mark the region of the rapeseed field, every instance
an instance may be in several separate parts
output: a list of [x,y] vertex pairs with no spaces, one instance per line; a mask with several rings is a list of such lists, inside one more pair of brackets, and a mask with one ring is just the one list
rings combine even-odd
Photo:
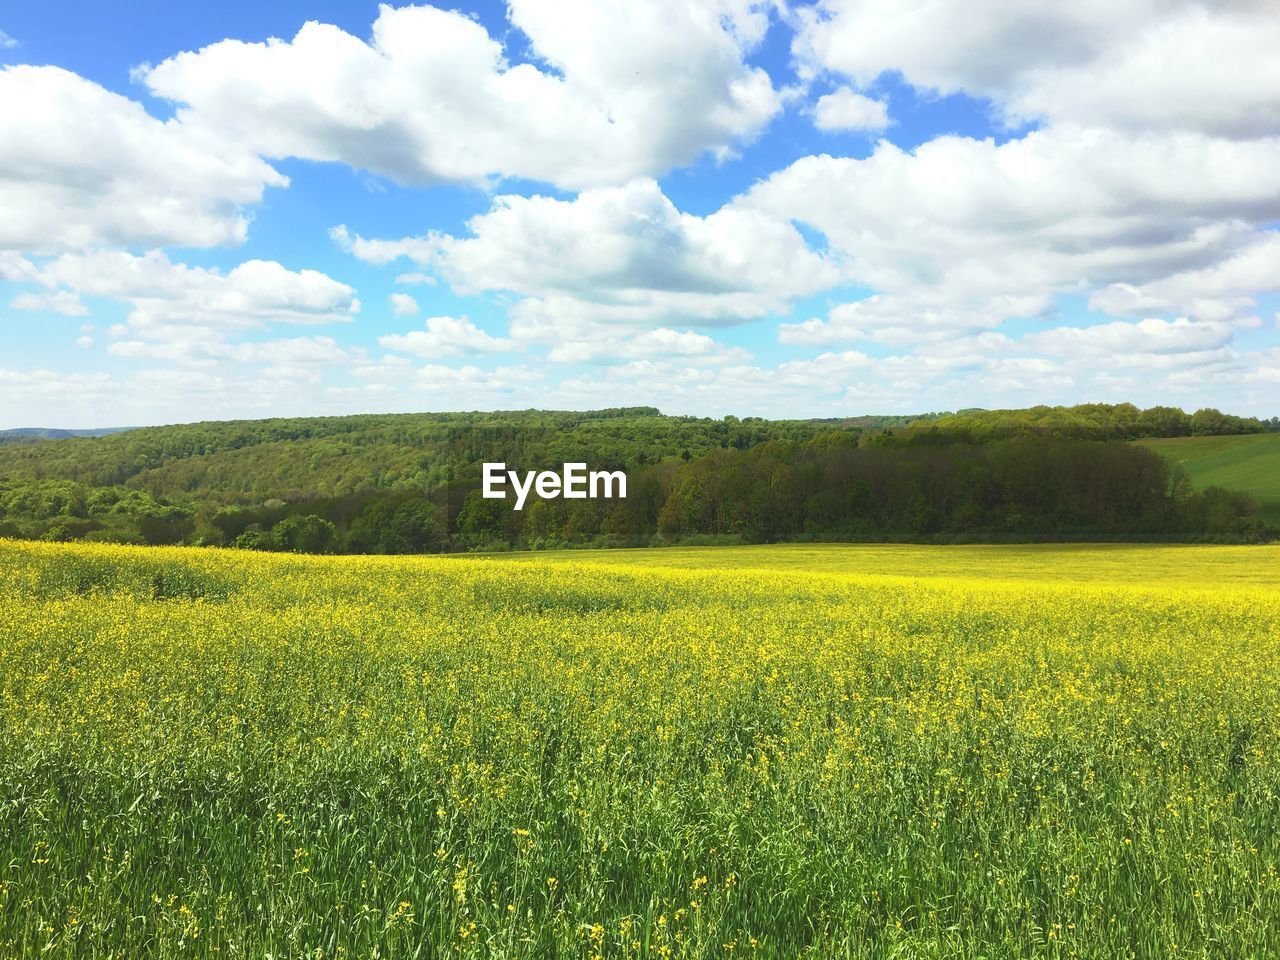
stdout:
[[217,551],[0,542],[0,957],[436,958],[441,957],[1266,958],[1280,956],[1280,554],[1275,548],[757,548],[481,558],[314,558]]

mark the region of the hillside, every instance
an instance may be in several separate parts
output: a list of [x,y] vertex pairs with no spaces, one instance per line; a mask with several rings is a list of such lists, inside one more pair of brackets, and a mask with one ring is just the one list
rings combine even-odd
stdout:
[[19,443],[30,443],[50,439],[67,439],[75,437],[94,437],[105,436],[131,429],[127,427],[113,428],[81,429],[37,428],[16,428],[0,430],[0,445]]
[[[197,543],[317,552],[407,553],[508,546],[647,545],[653,542],[928,539],[1264,539],[1272,534],[1250,516],[1255,508],[1241,496],[1176,497],[1160,455],[1120,440],[1200,433],[1262,434],[1264,424],[1215,412],[1092,404],[1084,406],[815,420],[714,419],[663,415],[655,408],[380,415],[193,423],[0,446],[0,536],[156,543]],[[626,501],[537,501],[525,513],[480,494],[482,463],[501,461],[521,470],[557,469],[565,462],[588,462],[594,470],[625,470],[631,484]]]
[[1246,492],[1257,500],[1265,517],[1274,524],[1280,524],[1280,432],[1254,435],[1156,438],[1137,441],[1142,445],[1154,450],[1170,462],[1180,465],[1196,489],[1216,486]]
[[93,487],[113,486],[222,505],[252,505],[268,499],[294,500],[345,495],[369,489],[419,489],[477,474],[485,460],[505,460],[531,468],[591,457],[600,466],[624,468],[677,457],[687,460],[726,446],[744,450],[768,440],[804,441],[839,428],[835,422],[742,420],[663,416],[656,408],[638,407],[581,412],[537,411],[402,414],[207,422],[136,429],[101,437],[65,439],[0,447],[0,480],[62,480]]

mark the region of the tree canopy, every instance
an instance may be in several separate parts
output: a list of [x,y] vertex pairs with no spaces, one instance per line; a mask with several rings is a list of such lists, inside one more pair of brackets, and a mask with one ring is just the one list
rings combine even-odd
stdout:
[[[1196,494],[1157,455],[1118,441],[1155,436],[1260,432],[1270,424],[1208,410],[1092,404],[1080,406],[819,420],[669,417],[647,407],[578,412],[536,411],[390,415],[218,422],[136,429],[104,436],[49,439],[0,447],[0,535],[152,543],[189,542],[311,552],[429,552],[489,547],[674,542],[706,537],[748,541],[787,539],[1259,538],[1267,534],[1247,499],[1224,491]],[[565,462],[586,461],[594,469],[627,470],[630,490],[626,501],[533,501],[524,512],[479,495],[481,464],[499,460],[524,470],[553,469]]]

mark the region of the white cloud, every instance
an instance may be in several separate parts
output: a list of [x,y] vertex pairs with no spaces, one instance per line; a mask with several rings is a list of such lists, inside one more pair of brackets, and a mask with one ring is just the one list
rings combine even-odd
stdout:
[[139,256],[122,251],[97,251],[89,253],[65,254],[39,265],[31,263],[26,275],[46,288],[46,293],[31,296],[72,303],[81,295],[110,298],[131,305],[125,330],[144,339],[190,339],[196,332],[214,340],[232,330],[262,327],[272,323],[317,324],[349,321],[360,307],[351,287],[314,270],[291,271],[275,261],[248,260],[227,272],[175,263],[159,250]]
[[257,156],[231,141],[199,132],[178,121],[161,122],[148,115],[141,105],[58,67],[11,66],[0,70],[0,205],[0,249],[51,252],[95,246],[170,244],[201,247],[242,242],[248,223],[242,207],[258,203],[266,186],[285,186],[288,181]]
[[419,309],[418,303],[412,296],[402,293],[391,293],[389,297],[393,315],[397,317],[409,316],[417,313]]
[[395,283],[401,285],[420,285],[435,286],[437,283],[437,278],[429,274],[417,271],[400,274],[395,277]]
[[594,397],[609,396],[612,404],[653,403],[652,383],[662,383],[661,407],[668,412],[693,412],[713,416],[746,411],[784,417],[806,411],[806,415],[833,415],[833,409],[841,409],[851,387],[874,376],[874,360],[857,350],[825,353],[815,358],[788,362],[769,369],[742,362],[710,367],[688,357],[650,357],[601,368],[601,372],[570,378],[556,388],[562,402],[578,406],[590,406]]
[[408,183],[521,176],[574,189],[658,173],[693,160],[706,151],[722,153],[756,134],[780,108],[780,99],[765,71],[746,65],[743,57],[761,40],[768,23],[769,4],[744,0],[655,0],[641,4],[620,0],[513,0],[507,7],[511,23],[528,37],[535,63],[509,63],[503,46],[467,15],[428,6],[381,8],[368,43],[332,25],[307,22],[292,40],[251,43],[228,39],[138,71],[151,92],[178,103],[183,122],[268,156],[343,162]]
[[823,0],[795,11],[799,27],[792,46],[804,69],[867,85],[894,70],[920,89],[990,98],[1010,122],[1041,120],[1045,126],[1003,144],[944,135],[909,152],[883,142],[867,160],[810,156],[771,176],[742,202],[818,227],[850,263],[853,278],[877,294],[778,331],[783,342],[821,344],[861,340],[906,344],[996,329],[1008,318],[1050,315],[1053,298],[1066,293],[1089,296],[1090,307],[1125,316],[1177,314],[1201,321],[1250,325],[1258,292],[1277,289],[1275,235],[1266,230],[1280,215],[1280,59],[1280,21],[1263,2],[1230,0],[1207,7],[1191,0],[1088,0],[1073,4],[1008,4],[994,0]]
[[352,239],[343,231],[338,235],[355,254],[378,264],[402,255],[438,270],[459,292],[509,291],[531,299],[521,312],[527,317],[536,314],[544,325],[562,327],[590,322],[652,326],[674,320],[695,325],[733,323],[785,310],[792,299],[835,285],[841,277],[837,264],[811,250],[794,226],[758,210],[728,206],[703,218],[679,212],[653,180],[639,179],[622,186],[585,191],[572,200],[508,195],[496,197],[491,210],[468,221],[470,236],[432,235],[395,241]]
[[847,87],[842,87],[818,99],[814,111],[814,122],[819,129],[828,131],[837,130],[857,130],[880,131],[889,126],[890,122],[886,103],[857,93]]
[[655,294],[687,295],[691,298],[748,292],[776,301],[824,287],[838,278],[832,266],[808,249],[801,235],[790,226],[752,211],[726,208],[702,218],[680,213],[652,180],[636,180],[623,187],[586,191],[570,202],[546,197],[499,196],[492,211],[468,221],[473,237],[440,237],[439,262],[446,276],[461,290],[504,289],[536,295],[564,293],[590,299]]
[[489,353],[511,351],[516,345],[509,339],[493,337],[465,318],[457,318],[446,316],[429,317],[425,322],[426,329],[401,335],[396,334],[381,336],[378,341],[380,345],[387,349],[429,358],[467,354]]
[[1039,2],[1012,4],[998,0],[820,0],[814,6],[797,8],[799,27],[792,49],[809,65],[849,76],[865,86],[887,71],[900,70],[909,83],[946,93],[964,90],[980,95],[993,95],[1025,84],[1026,76],[1044,64],[1077,65],[1091,62],[1100,52],[1130,36],[1150,22],[1159,8],[1175,5],[1157,0],[1085,0],[1071,5]]
[[0,49],[11,49],[16,47],[19,45],[19,41],[9,35],[2,30],[0,30]]
[[919,343],[996,328],[1010,318],[1028,318],[1046,314],[1052,309],[1049,296],[996,296],[964,303],[950,302],[945,295],[909,294],[898,296],[880,294],[836,306],[829,311],[827,321],[816,318],[801,322],[780,325],[778,336],[780,343],[826,345],[854,341],[868,341],[899,345]]
[[960,91],[993,99],[1012,120],[1036,118],[1120,129],[1193,130],[1238,138],[1280,134],[1280,21],[1273,4],[1259,0],[1227,0],[1209,5],[1190,0],[1084,0],[1074,3],[1010,3],[994,0],[822,0],[814,6],[797,8],[800,25],[793,50],[811,69],[834,71],[864,86],[886,71],[900,71],[910,84],[944,93]]
[[514,392],[541,380],[543,375],[540,371],[525,367],[501,367],[491,371],[486,371],[472,365],[465,365],[457,368],[439,364],[427,364],[417,370],[416,377],[419,385],[432,388],[449,387],[462,387],[495,392]]
[[16,251],[0,250],[0,281],[21,282],[33,280],[38,276],[38,270],[36,265]]
[[359,358],[360,354],[339,345],[333,338],[318,336],[232,343],[194,339],[153,342],[138,340],[125,340],[112,343],[106,349],[111,355],[133,359],[161,360],[185,366],[210,367],[227,360],[239,365],[251,364],[268,365],[274,369],[301,370],[340,363]]
[[5,411],[5,427],[57,425],[72,428],[104,425],[99,418],[104,407],[116,394],[116,386],[107,373],[63,373],[40,368],[23,371],[0,368],[0,410]]
[[1154,15],[1140,30],[1105,48],[1090,63],[1078,65],[1047,65],[1030,73],[1027,88],[1009,99],[1009,112],[1016,116],[1105,125],[1123,129],[1190,129],[1228,137],[1259,137],[1280,135],[1280,65],[1275,51],[1280,48],[1280,17],[1272,4],[1239,2],[1221,4],[1212,10],[1198,4],[1184,3],[1174,15]]
[[1214,322],[1196,322],[1183,318],[1167,321],[1156,318],[1149,318],[1136,322],[1119,321],[1083,327],[1062,327],[1026,334],[1019,343],[1027,349],[1068,357],[1086,357],[1091,358],[1159,354],[1191,353],[1215,350],[1225,346],[1232,339],[1233,329],[1229,324]]
[[1091,291],[1114,284],[1142,285],[1229,261],[1260,240],[1258,228],[1280,216],[1280,139],[1234,143],[1193,134],[1134,135],[1056,126],[1002,144],[956,137],[941,137],[909,152],[883,141],[867,159],[805,157],[754,187],[734,205],[808,223],[825,234],[832,248],[846,257],[851,278],[886,297],[833,316],[833,324],[792,327],[784,335],[795,340],[830,342],[844,329],[868,337],[876,322],[900,330],[912,324],[910,317],[933,313],[939,330],[993,327],[1005,316],[1022,316],[1055,294]]
[[1180,311],[1202,320],[1227,320],[1255,307],[1257,293],[1280,291],[1280,233],[1269,231],[1234,255],[1206,267],[1177,273],[1140,285],[1117,283],[1095,293],[1090,300],[1090,306],[1117,315]]
[[[1280,350],[1245,352],[1210,346],[1226,332],[1212,327],[1202,331],[1185,321],[1153,329],[1109,330],[1080,339],[1055,332],[1034,346],[996,332],[919,347],[912,352],[876,357],[854,350],[835,351],[774,366],[739,364],[711,367],[675,358],[641,360],[607,367],[561,382],[552,393],[557,403],[582,407],[604,394],[618,404],[654,402],[651,383],[663,383],[661,405],[665,410],[715,416],[746,411],[767,416],[828,416],[877,412],[917,412],[973,406],[1014,407],[1042,403],[1077,403],[1086,398],[1105,402],[1170,403],[1191,407],[1213,405],[1226,409],[1261,412],[1272,408],[1275,382],[1280,382]],[[1107,348],[1136,352],[1107,353]]]
[[359,236],[352,237],[345,225],[337,225],[329,230],[329,236],[341,247],[363,261],[379,265],[385,265],[403,257],[424,264],[433,262],[436,254],[436,245],[431,238],[406,238],[394,241],[364,238]]
[[19,294],[11,303],[11,307],[18,310],[59,313],[65,316],[87,316],[89,311],[80,298],[78,293],[67,290],[58,290],[47,293],[35,293]]
[[334,386],[325,391],[326,398],[341,409],[402,409],[408,411],[432,410],[439,411],[516,409],[550,405],[557,395],[544,384],[542,370],[523,366],[511,366],[485,370],[471,364],[455,367],[442,364],[427,364],[420,367],[371,368],[365,371],[368,382],[352,386]]
[[[82,316],[105,297],[127,310],[80,332],[80,347],[102,346],[125,375],[0,372],[0,409],[34,411],[47,422],[77,422],[84,409],[104,409],[114,423],[297,412],[655,403],[676,412],[812,415],[1101,399],[1186,403],[1260,412],[1273,407],[1280,353],[1250,348],[1275,334],[1261,325],[1280,280],[1280,22],[1269,0],[1087,0],[1074,4],[988,0],[825,0],[789,7],[800,84],[782,91],[749,62],[782,5],[742,0],[510,0],[508,33],[491,35],[474,18],[430,7],[381,8],[369,38],[311,22],[290,41],[224,42],[138,70],[137,80],[177,108],[172,120],[56,66],[0,69],[0,276],[10,308]],[[266,188],[289,183],[264,157],[340,162],[406,183],[468,182],[494,192],[501,178],[528,178],[579,193],[518,197],[515,184],[457,232],[372,240],[335,226],[333,240],[367,263],[410,262],[387,301],[394,316],[417,314],[438,281],[507,309],[509,329],[491,334],[464,317],[429,316],[418,329],[381,337],[382,356],[322,335],[276,338],[275,326],[350,321],[360,308],[352,288],[322,273],[257,259],[223,270],[185,265],[150,247],[237,244]],[[907,151],[884,141],[866,158],[804,157],[709,214],[679,211],[652,177],[707,156],[723,161],[807,90],[832,90],[807,107],[817,130],[893,131],[887,102],[866,95],[891,70],[920,89],[988,97],[994,122],[1037,126],[1005,143],[946,135]],[[777,339],[819,354],[776,364],[708,335],[708,329],[784,314],[822,291],[836,291],[814,317],[780,325]],[[1111,316],[1091,327],[1064,322],[1081,301]],[[488,369],[496,354],[520,352],[524,365]]]
[[665,328],[659,328],[624,339],[602,336],[586,339],[563,341],[554,346],[548,355],[550,361],[565,363],[594,362],[598,363],[627,362],[646,359],[653,360],[695,361],[701,364],[744,363],[750,361],[750,354],[744,349],[726,346],[710,337],[690,331],[683,332]]

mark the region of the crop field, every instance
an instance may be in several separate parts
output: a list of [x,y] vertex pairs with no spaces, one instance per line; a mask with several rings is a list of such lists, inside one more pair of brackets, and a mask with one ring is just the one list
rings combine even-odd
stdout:
[[355,958],[445,957],[1270,958],[1280,951],[1280,547],[773,547],[468,558],[326,558],[211,550],[0,543],[0,958],[136,957]]

